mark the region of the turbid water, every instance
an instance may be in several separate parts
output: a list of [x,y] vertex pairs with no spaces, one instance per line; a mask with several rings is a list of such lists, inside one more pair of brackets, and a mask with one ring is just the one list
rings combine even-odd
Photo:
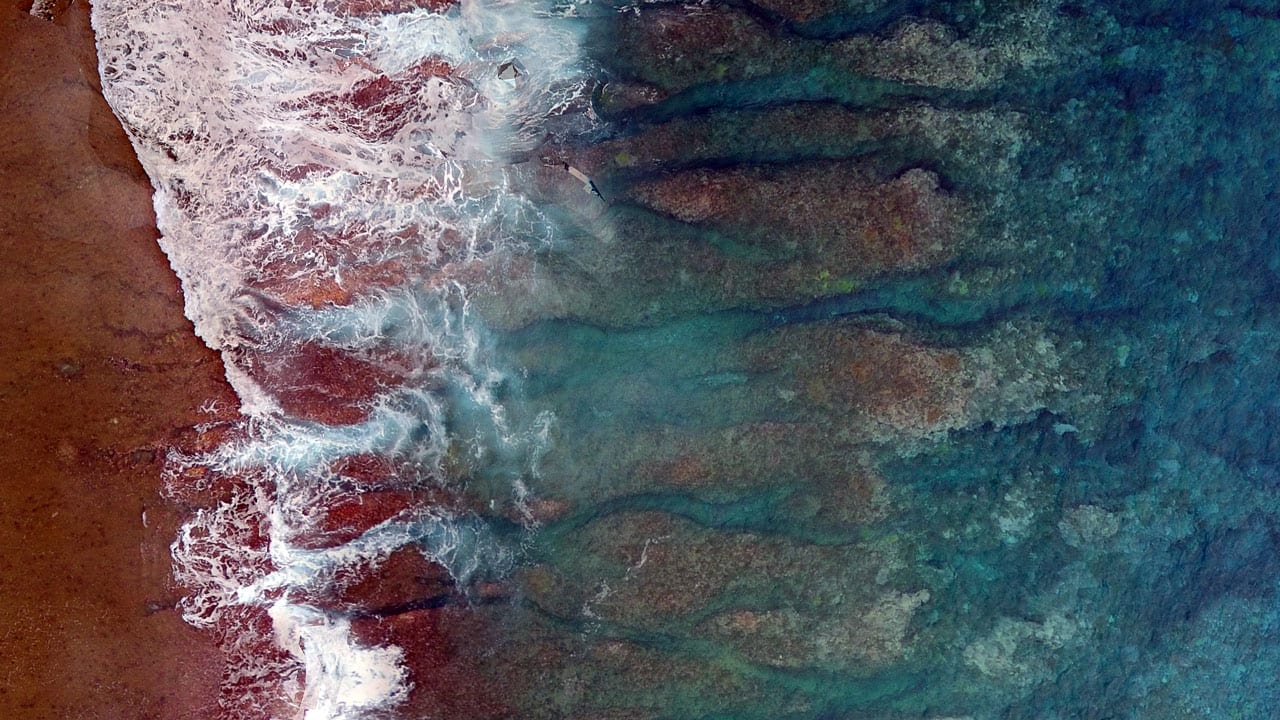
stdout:
[[172,458],[171,485],[202,503],[175,548],[189,619],[222,634],[229,655],[224,710],[244,716],[498,718],[1264,718],[1275,707],[1277,386],[1276,112],[1280,12],[1260,3],[745,1],[697,3],[343,3],[171,6],[105,3],[96,10],[106,87],[155,184],[165,248],[182,278],[198,333],[222,353],[246,407],[243,423],[214,429],[206,453]]

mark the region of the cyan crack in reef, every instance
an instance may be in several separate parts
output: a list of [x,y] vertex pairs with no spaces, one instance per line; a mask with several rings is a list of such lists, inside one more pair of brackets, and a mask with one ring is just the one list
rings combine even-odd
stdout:
[[[502,268],[504,290],[482,300],[498,351],[528,374],[513,392],[527,418],[554,411],[553,446],[531,484],[542,520],[511,602],[481,607],[504,631],[490,640],[486,670],[519,698],[514,712],[524,718],[1260,718],[1274,712],[1280,648],[1276,610],[1278,413],[1276,188],[1280,9],[1258,2],[936,2],[738,0],[697,4],[588,5],[600,78],[594,108],[609,124],[593,137],[558,133],[522,165],[527,187],[554,214],[564,238],[533,261]],[[591,177],[601,195],[587,193],[565,164]]]

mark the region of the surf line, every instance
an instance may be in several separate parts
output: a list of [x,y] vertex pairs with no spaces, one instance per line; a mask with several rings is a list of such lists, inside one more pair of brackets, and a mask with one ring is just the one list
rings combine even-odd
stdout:
[[[102,0],[92,8],[104,94],[125,127],[152,184],[162,246],[182,283],[186,312],[201,339],[219,352],[242,407],[238,420],[204,426],[195,448],[171,453],[167,469],[170,493],[196,507],[173,544],[176,579],[190,592],[179,604],[187,621],[215,633],[226,655],[221,702],[222,717],[361,718],[393,708],[426,707],[449,700],[431,683],[430,668],[384,618],[402,609],[429,609],[504,571],[512,553],[490,533],[484,507],[459,480],[456,457],[464,440],[474,466],[486,452],[511,456],[532,444],[537,433],[511,426],[493,391],[505,372],[483,353],[484,328],[470,308],[470,284],[496,258],[522,252],[538,242],[541,214],[511,186],[504,159],[529,149],[544,135],[543,119],[590,94],[579,64],[577,28],[552,3],[433,0]],[[398,574],[436,580],[428,595],[389,597]],[[506,492],[514,506],[524,498],[520,478],[513,474]]]

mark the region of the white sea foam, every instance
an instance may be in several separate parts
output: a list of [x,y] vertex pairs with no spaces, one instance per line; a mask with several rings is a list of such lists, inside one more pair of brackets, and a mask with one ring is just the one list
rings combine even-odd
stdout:
[[378,709],[405,700],[411,687],[401,662],[403,650],[393,647],[362,647],[352,640],[350,621],[344,618],[335,618],[307,607],[280,600],[273,605],[270,612],[279,642],[304,664],[308,680],[301,704],[305,720],[340,720],[363,715],[366,711]]
[[[334,461],[358,454],[394,459],[403,485],[448,482],[440,462],[453,443],[466,442],[473,455],[527,456],[527,468],[535,463],[550,420],[528,429],[512,428],[493,392],[507,372],[489,360],[458,269],[492,254],[515,252],[548,239],[548,222],[510,187],[504,159],[541,141],[544,119],[580,101],[588,91],[579,59],[575,3],[468,1],[444,15],[423,10],[363,18],[332,11],[338,0],[100,0],[92,8],[105,96],[120,117],[153,184],[162,246],[183,285],[187,313],[201,339],[223,353],[227,375],[246,413],[240,438],[199,456],[172,456],[172,480],[206,491],[216,477],[237,477],[230,495],[192,516],[173,545],[177,579],[193,593],[181,603],[188,622],[223,633],[231,653],[224,704],[228,718],[301,713],[309,720],[362,718],[405,699],[410,679],[399,648],[363,646],[353,638],[349,621],[301,600],[343,568],[375,562],[411,542],[464,583],[472,574],[500,572],[512,559],[476,516],[426,507],[385,520],[346,544],[316,550],[290,545],[295,530],[351,486],[335,478]],[[403,386],[382,391],[364,422],[335,427],[288,416],[268,380],[257,379],[242,362],[243,351],[285,353],[306,342],[320,343],[375,364],[388,361],[378,352],[393,350]],[[316,287],[322,280],[347,288],[360,269],[388,261],[417,272],[394,287],[370,287],[345,306],[290,306],[280,287]],[[269,615],[280,657],[258,658],[253,611]],[[522,70],[516,81],[498,77],[498,65],[513,59]],[[510,492],[520,501],[524,484],[513,474]]]

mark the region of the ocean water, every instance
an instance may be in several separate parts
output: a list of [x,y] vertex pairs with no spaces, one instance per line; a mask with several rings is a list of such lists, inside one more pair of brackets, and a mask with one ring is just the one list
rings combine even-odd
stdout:
[[93,8],[105,91],[154,182],[162,244],[182,282],[197,334],[223,354],[243,420],[204,428],[200,447],[170,453],[169,492],[193,509],[173,551],[186,619],[218,637],[227,655],[218,717],[647,719],[1262,718],[1275,716],[1280,617],[1276,608],[1280,242],[1276,199],[1280,8],[1257,2],[891,2],[880,0],[650,2],[101,2]]

